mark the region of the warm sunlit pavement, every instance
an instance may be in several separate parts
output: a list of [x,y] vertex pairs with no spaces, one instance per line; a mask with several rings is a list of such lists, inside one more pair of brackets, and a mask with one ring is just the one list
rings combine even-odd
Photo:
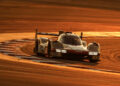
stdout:
[[[52,86],[50,85],[56,86],[56,85],[60,86],[67,85],[72,85],[80,86],[78,85],[90,86],[88,85],[97,86],[105,85],[114,86],[112,85],[119,86],[120,84],[120,74],[118,73],[101,71],[84,69],[71,67],[67,67],[54,65],[50,64],[34,62],[31,60],[18,59],[18,58],[11,56],[0,54],[0,66],[1,64],[0,73],[0,77],[1,75],[0,82],[1,80],[0,85],[2,85],[7,86],[5,85],[14,86],[26,86],[26,85],[30,86],[37,85],[35,86],[43,85],[47,85]],[[1,36],[0,40],[1,42],[4,41],[15,39],[31,38],[32,40],[34,37],[34,33],[6,33],[0,35]],[[96,68],[100,68],[102,67],[106,69],[111,67],[114,65],[112,65],[113,63],[119,65],[116,57],[114,58],[113,56],[112,58],[102,57],[102,60],[103,60],[106,62],[99,64],[103,66],[96,66]],[[79,63],[82,67],[84,65],[82,64],[77,62],[77,66]],[[117,42],[119,38],[113,40],[117,40],[114,42]],[[110,37],[107,37],[109,42],[110,39]],[[88,34],[84,36],[86,36],[92,33],[86,33]],[[117,71],[119,71],[119,69],[117,66]],[[95,38],[97,41],[100,40]],[[112,52],[113,54],[111,55],[114,55],[114,52]],[[93,65],[89,66],[87,67],[93,67],[91,66]],[[108,33],[107,34],[104,33],[106,36]],[[108,51],[108,53],[106,52],[108,55],[109,53]],[[109,43],[107,44],[111,45]],[[113,62],[116,61],[116,63]],[[106,43],[103,45],[104,46]],[[29,43],[28,46],[30,45]],[[118,46],[117,44],[116,47]],[[73,63],[75,64],[74,61]],[[100,61],[102,62],[104,61]],[[94,66],[93,68],[95,68]],[[112,34],[113,36],[113,33]],[[103,40],[102,41],[103,43]],[[111,53],[111,50],[110,51]],[[113,58],[115,59],[112,59]],[[110,59],[112,60],[109,60]],[[114,68],[113,69],[114,71]]]
[[[120,47],[120,0],[0,0],[0,58],[0,86],[120,86]],[[59,63],[52,64],[53,58],[38,57],[34,55],[33,50],[34,44],[34,40],[25,42],[24,43],[20,42],[20,39],[30,39],[34,39],[35,33],[35,28],[39,29],[39,32],[56,32],[60,30],[69,31],[74,31],[74,33],[80,35],[81,30],[84,34],[84,39],[88,42],[99,42],[101,46],[101,61],[96,64],[90,63],[86,61],[75,61],[63,59],[54,59],[54,61]],[[37,61],[30,60],[33,58],[37,58]],[[21,56],[28,59],[17,58]],[[19,56],[14,56],[19,53]]]

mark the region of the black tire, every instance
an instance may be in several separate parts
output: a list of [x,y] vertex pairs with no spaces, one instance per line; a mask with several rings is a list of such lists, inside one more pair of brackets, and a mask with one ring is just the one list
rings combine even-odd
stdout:
[[51,42],[49,40],[48,45],[48,51],[47,49],[48,56],[46,57],[52,57],[50,58],[54,57],[50,54],[52,53],[51,48]]
[[38,43],[39,45],[38,40],[36,40],[34,49],[34,53],[38,56],[40,55],[38,52]]
[[89,59],[89,61],[94,63],[97,62],[98,62],[100,57],[98,56],[90,56]]
[[40,55],[37,50],[38,49],[34,48],[34,52],[38,57]]

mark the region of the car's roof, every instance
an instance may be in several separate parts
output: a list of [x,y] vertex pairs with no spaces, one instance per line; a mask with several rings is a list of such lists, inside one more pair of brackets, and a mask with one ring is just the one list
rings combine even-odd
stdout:
[[60,35],[63,36],[74,36],[78,37],[78,35],[69,33],[64,33]]

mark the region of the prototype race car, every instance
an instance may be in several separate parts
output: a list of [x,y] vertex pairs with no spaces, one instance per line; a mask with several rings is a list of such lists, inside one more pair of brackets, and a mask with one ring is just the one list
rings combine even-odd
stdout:
[[[79,36],[70,32],[59,31],[59,34],[47,33],[39,32],[36,30],[35,40],[35,44],[34,51],[37,55],[45,55],[47,57],[66,57],[81,58],[79,59],[83,58],[87,59],[91,62],[98,62],[100,58],[100,47],[99,43],[94,43],[96,42],[90,43],[87,45],[86,41],[84,41],[82,40],[83,36],[83,34],[81,31],[81,36]],[[58,37],[54,37],[48,38],[42,37],[38,38],[37,36],[40,35],[47,35],[56,36]]]

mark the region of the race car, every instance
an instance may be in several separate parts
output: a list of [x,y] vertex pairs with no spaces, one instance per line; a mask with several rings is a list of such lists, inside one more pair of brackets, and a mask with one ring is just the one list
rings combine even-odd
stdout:
[[[50,33],[38,32],[38,30],[36,30],[35,39],[35,44],[34,51],[36,54],[37,55],[43,55],[47,57],[66,57],[64,58],[69,57],[78,58],[82,59],[81,58],[87,59],[91,62],[98,62],[100,59],[100,47],[99,43],[94,42],[87,45],[87,42],[82,40],[84,37],[83,38],[83,33],[82,31],[80,36],[79,36],[70,32],[59,31],[59,33],[58,34]],[[38,39],[38,35],[48,35],[53,36],[49,38],[47,37],[39,37]]]

